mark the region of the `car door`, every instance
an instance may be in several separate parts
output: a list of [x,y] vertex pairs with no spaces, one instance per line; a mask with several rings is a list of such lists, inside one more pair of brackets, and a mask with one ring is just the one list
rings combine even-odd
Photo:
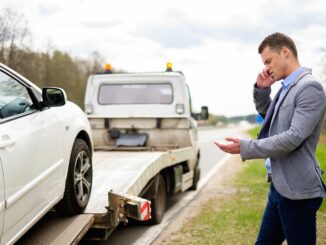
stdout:
[[24,232],[36,220],[53,205],[60,196],[64,185],[63,166],[63,143],[62,134],[59,122],[52,109],[37,110],[33,108],[32,99],[27,90],[27,84],[10,74],[0,69],[0,156],[2,163],[4,176],[5,194],[5,213],[3,233],[4,242],[8,241]]

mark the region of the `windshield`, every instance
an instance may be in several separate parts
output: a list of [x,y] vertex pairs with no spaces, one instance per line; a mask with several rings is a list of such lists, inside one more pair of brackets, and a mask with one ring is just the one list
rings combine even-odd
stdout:
[[99,104],[169,104],[173,102],[173,92],[172,85],[168,83],[164,83],[156,84],[152,83],[140,84],[104,84],[100,86],[99,91],[99,96],[98,98]]

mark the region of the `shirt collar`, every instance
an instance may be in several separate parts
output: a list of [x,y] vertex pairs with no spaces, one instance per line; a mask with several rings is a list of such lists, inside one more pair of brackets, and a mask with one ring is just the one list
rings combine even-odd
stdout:
[[305,68],[303,67],[301,67],[299,68],[288,76],[288,77],[281,82],[282,86],[282,90],[286,90],[290,85],[295,77]]

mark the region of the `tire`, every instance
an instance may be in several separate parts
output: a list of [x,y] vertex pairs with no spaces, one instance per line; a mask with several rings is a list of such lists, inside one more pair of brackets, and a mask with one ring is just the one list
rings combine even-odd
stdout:
[[199,160],[198,160],[194,170],[193,184],[190,188],[189,190],[197,190],[199,179],[200,181],[200,175],[201,171],[199,165]]
[[166,186],[164,177],[160,174],[157,178],[155,192],[151,199],[151,219],[145,223],[150,225],[159,224],[163,219],[166,208],[166,196],[167,198]]
[[62,200],[57,204],[56,209],[59,213],[66,215],[73,215],[82,213],[86,207],[88,203],[90,197],[92,186],[92,162],[91,153],[89,148],[85,141],[81,139],[76,139],[73,146],[70,159],[66,181],[65,188],[64,196]]

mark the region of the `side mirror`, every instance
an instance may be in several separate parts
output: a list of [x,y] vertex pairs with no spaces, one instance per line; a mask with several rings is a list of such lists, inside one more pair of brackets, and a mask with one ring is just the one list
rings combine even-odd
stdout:
[[209,116],[209,114],[208,107],[206,106],[202,106],[201,109],[201,114],[200,112],[201,116],[201,120],[207,120]]
[[201,108],[201,112],[199,113],[192,113],[191,116],[196,120],[207,120],[209,116],[208,107],[206,106],[202,106]]
[[47,88],[43,88],[42,90],[43,104],[44,107],[57,107],[62,106],[66,104],[67,98],[65,91],[62,89],[60,88],[51,87]]

